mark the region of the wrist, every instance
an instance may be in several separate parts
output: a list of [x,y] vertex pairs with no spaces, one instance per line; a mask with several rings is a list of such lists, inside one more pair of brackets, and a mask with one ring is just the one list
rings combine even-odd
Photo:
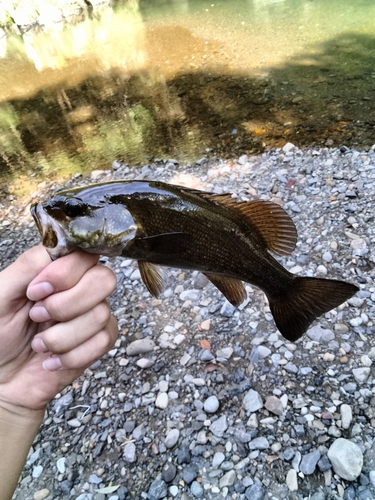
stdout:
[[39,427],[44,418],[45,408],[37,409],[33,409],[27,408],[23,406],[17,405],[6,401],[0,400],[0,420],[5,421],[19,425],[23,422],[30,426],[33,422]]

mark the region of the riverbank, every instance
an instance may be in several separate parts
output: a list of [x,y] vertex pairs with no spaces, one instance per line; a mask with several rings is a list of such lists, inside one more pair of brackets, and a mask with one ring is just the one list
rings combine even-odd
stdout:
[[[281,149],[275,149],[258,156],[242,156],[233,160],[203,159],[192,165],[178,165],[175,160],[157,161],[137,169],[115,162],[112,169],[93,172],[89,178],[75,177],[70,185],[114,179],[153,178],[217,193],[232,192],[241,200],[259,198],[279,202],[293,218],[298,231],[297,249],[282,263],[287,269],[300,275],[345,279],[362,288],[356,296],[318,320],[296,345],[288,342],[277,332],[264,295],[253,286],[247,286],[248,300],[235,310],[202,275],[168,268],[168,285],[158,300],[151,297],[142,283],[135,262],[121,259],[102,260],[117,274],[118,286],[111,299],[112,309],[119,322],[120,335],[115,348],[51,403],[43,425],[33,446],[14,499],[74,499],[84,500],[188,498],[256,500],[267,499],[369,499],[374,497],[375,471],[375,380],[374,371],[375,267],[374,238],[375,151],[357,151],[346,148],[301,150],[288,143]],[[8,197],[1,206],[0,258],[4,267],[25,249],[40,241],[26,205]],[[53,192],[56,186],[46,183],[27,201],[38,200]],[[344,451],[334,450],[341,444]],[[354,442],[356,455],[351,451]]]

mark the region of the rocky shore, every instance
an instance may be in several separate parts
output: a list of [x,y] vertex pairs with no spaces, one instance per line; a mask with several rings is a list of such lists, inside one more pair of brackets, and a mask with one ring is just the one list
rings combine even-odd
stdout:
[[[363,500],[375,498],[375,283],[375,225],[374,221],[375,151],[353,151],[344,146],[339,149],[300,150],[289,143],[282,148],[253,157],[242,156],[234,160],[202,159],[195,164],[182,166],[172,159],[134,168],[115,162],[110,170],[94,171],[89,178],[75,177],[68,185],[116,179],[157,179],[218,193],[231,192],[240,200],[259,198],[279,202],[293,218],[298,231],[297,249],[282,264],[295,274],[348,280],[361,287],[359,294],[318,320],[296,344],[289,343],[277,332],[263,293],[247,284],[248,298],[237,310],[199,273],[167,268],[168,285],[158,300],[151,297],[142,283],[136,263],[126,259],[101,259],[115,272],[119,284],[111,299],[112,309],[119,322],[119,337],[114,349],[51,402],[24,469],[14,500],[72,499],[85,500],[161,499],[316,500]],[[40,239],[26,206],[33,200],[40,200],[52,193],[57,186],[44,183],[25,203],[8,197],[0,202],[0,259],[3,268]]]

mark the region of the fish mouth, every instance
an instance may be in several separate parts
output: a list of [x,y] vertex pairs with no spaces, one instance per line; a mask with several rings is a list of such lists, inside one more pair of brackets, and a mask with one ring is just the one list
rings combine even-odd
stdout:
[[31,214],[34,219],[40,234],[42,238],[42,242],[51,258],[53,260],[68,254],[73,250],[69,245],[66,239],[64,227],[49,215],[40,204],[33,204],[31,207]]

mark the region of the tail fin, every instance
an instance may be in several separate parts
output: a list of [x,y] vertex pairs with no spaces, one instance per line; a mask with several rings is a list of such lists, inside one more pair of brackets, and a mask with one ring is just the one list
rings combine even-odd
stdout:
[[280,300],[269,299],[269,305],[278,329],[285,338],[291,341],[295,341],[299,339],[308,328],[312,321],[323,314],[336,307],[356,293],[359,289],[356,285],[341,281],[313,278],[295,278],[293,281],[293,286],[290,292]]

